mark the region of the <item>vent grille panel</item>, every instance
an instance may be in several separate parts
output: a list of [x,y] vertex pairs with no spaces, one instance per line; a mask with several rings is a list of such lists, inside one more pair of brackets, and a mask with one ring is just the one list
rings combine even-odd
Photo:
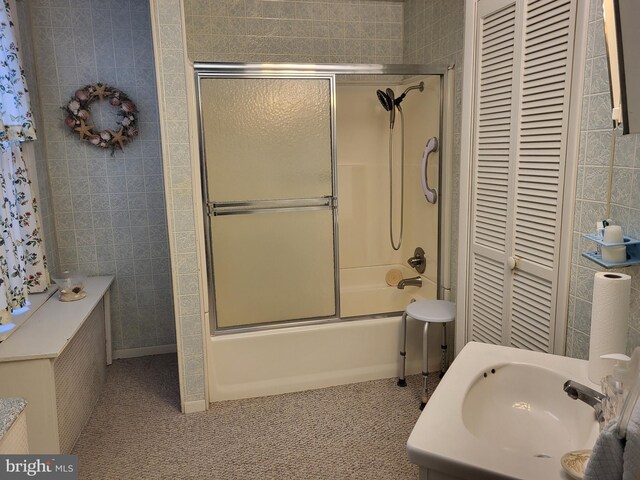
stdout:
[[104,316],[103,302],[100,302],[54,363],[54,375],[55,379],[58,426],[61,453],[70,453],[82,430],[88,421],[94,407],[98,401],[106,378],[106,362]]

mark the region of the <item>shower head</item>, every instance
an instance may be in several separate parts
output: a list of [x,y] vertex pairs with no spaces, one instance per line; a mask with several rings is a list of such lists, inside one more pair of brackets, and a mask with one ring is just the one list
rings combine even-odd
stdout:
[[377,90],[378,99],[386,111],[390,112],[390,129],[394,129],[393,128],[395,121],[395,95],[392,89],[387,88],[385,92]]
[[[377,93],[378,99],[386,111],[391,111],[394,105],[393,99],[393,91],[391,97],[386,93],[381,90],[377,90]],[[386,89],[389,90],[391,89]]]
[[377,96],[384,109],[390,113],[390,127],[392,130],[395,122],[395,107],[402,111],[400,104],[408,93],[409,92],[416,89],[420,90],[420,92],[424,91],[424,82],[420,82],[418,85],[414,85],[409,87],[402,93],[400,97],[396,98],[392,88],[387,88],[385,93],[381,90],[377,90]]

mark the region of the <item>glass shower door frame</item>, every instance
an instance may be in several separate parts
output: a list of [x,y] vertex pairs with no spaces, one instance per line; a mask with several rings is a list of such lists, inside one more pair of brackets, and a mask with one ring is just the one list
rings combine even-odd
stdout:
[[[336,77],[334,73],[320,72],[296,71],[294,67],[281,71],[265,69],[260,71],[242,71],[226,69],[224,64],[217,65],[208,64],[200,68],[196,64],[195,77],[200,158],[200,165],[203,182],[202,190],[205,225],[205,238],[207,262],[208,291],[211,333],[215,335],[278,328],[336,321],[340,319],[339,248],[337,198],[336,121]],[[332,192],[330,196],[314,198],[222,202],[211,202],[208,189],[206,156],[202,115],[201,80],[214,78],[229,79],[242,79],[325,80],[329,82],[330,95],[331,186]],[[247,326],[218,328],[215,294],[215,270],[211,229],[213,216],[256,214],[275,212],[325,210],[332,210],[333,236],[334,315],[256,324]]]

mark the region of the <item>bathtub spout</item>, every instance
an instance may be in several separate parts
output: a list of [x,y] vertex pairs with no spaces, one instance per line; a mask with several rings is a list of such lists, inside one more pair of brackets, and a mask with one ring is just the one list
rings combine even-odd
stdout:
[[400,280],[397,285],[398,290],[399,289],[404,289],[406,285],[407,286],[414,286],[421,287],[422,285],[422,279],[421,275],[416,277],[408,278]]

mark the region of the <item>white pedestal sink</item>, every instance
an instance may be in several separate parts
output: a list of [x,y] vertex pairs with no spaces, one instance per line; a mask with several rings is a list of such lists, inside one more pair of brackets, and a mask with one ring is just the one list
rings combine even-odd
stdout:
[[421,478],[431,480],[460,479],[478,480],[489,479],[568,479],[560,463],[561,456],[569,451],[593,448],[599,429],[593,409],[584,403],[571,399],[563,390],[564,381],[571,379],[597,390],[601,389],[587,379],[587,361],[500,346],[471,342],[464,347],[434,393],[417,422],[407,442],[407,449],[410,461],[420,466]]

